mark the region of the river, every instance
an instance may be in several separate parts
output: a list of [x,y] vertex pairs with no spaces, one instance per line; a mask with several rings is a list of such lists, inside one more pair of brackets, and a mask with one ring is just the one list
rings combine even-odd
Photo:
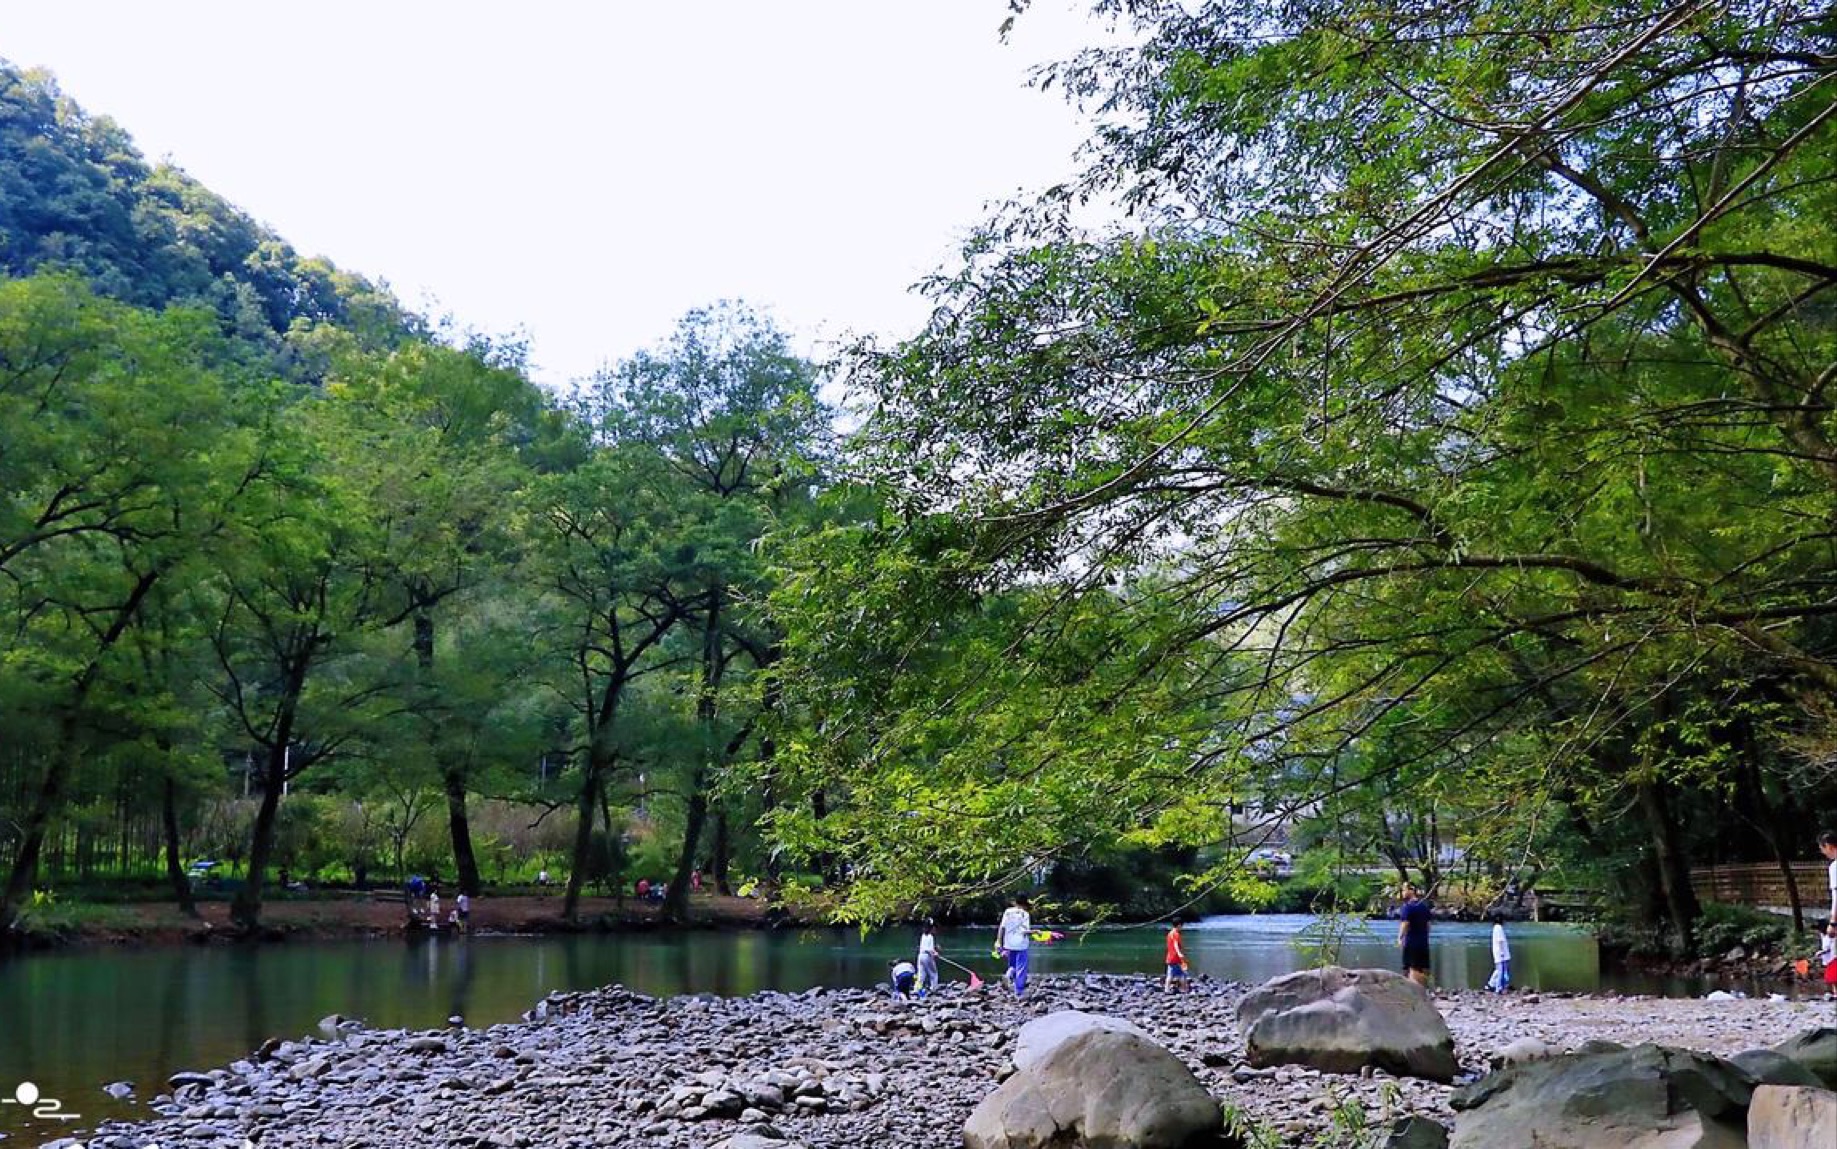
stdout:
[[[101,1092],[108,1081],[132,1081],[142,1102],[160,1091],[173,1071],[217,1067],[243,1056],[269,1038],[307,1035],[329,1013],[360,1017],[375,1027],[435,1028],[456,1014],[475,1027],[513,1020],[549,992],[619,983],[651,995],[705,992],[726,995],[827,986],[869,986],[886,979],[888,961],[912,953],[913,930],[880,931],[864,939],[855,931],[824,929],[384,940],[258,946],[75,950],[0,960],[0,1100],[0,1130],[30,1143],[137,1111]],[[1253,983],[1314,963],[1304,945],[1312,919],[1300,915],[1212,917],[1186,927],[1185,946],[1195,973]],[[1702,985],[1603,973],[1590,935],[1560,925],[1512,925],[1515,983],[1528,989],[1679,994],[1701,992]],[[1089,970],[1159,974],[1163,939],[1159,929],[1106,929],[1035,947],[1035,973]],[[1481,987],[1491,970],[1488,926],[1438,923],[1433,934],[1436,983],[1451,988]],[[1396,967],[1395,925],[1351,921],[1340,964]],[[942,932],[942,951],[992,980],[998,967],[988,953],[993,930]],[[62,1125],[30,1119],[14,1100],[23,1081],[82,1119]],[[945,966],[947,980],[966,976]]]

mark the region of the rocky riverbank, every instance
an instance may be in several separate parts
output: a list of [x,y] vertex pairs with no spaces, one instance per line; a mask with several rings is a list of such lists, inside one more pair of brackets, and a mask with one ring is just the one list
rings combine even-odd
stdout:
[[[233,925],[226,899],[200,901],[196,916],[185,916],[169,902],[64,903],[31,916],[22,931],[0,933],[0,952],[118,945],[127,946],[335,940],[402,936],[408,928],[402,897],[391,890],[368,893],[321,891],[306,895],[290,894],[264,904],[263,926],[253,937]],[[691,899],[689,923],[663,922],[660,906],[630,899],[582,898],[574,920],[562,918],[560,892],[483,896],[474,901],[471,926],[474,933],[532,935],[635,931],[664,928],[754,929],[800,921],[758,899],[702,893]]]
[[[158,1120],[103,1126],[87,1142],[112,1149],[183,1146],[239,1149],[247,1137],[264,1147],[297,1145],[490,1147],[643,1146],[703,1149],[760,1124],[814,1149],[957,1146],[966,1116],[1008,1070],[1017,1027],[1058,1008],[1128,1017],[1184,1060],[1213,1094],[1290,1145],[1331,1144],[1355,1107],[1374,1119],[1415,1113],[1449,1124],[1451,1087],[1381,1074],[1341,1077],[1293,1067],[1249,1068],[1233,1013],[1245,987],[1204,981],[1193,995],[1164,996],[1157,981],[1135,976],[1077,975],[1042,979],[1022,1003],[995,987],[974,993],[955,985],[926,1003],[896,1004],[865,990],[825,990],[724,999],[707,996],[653,999],[616,987],[547,998],[521,1023],[430,1032],[374,1031],[332,1023],[326,1036],[274,1042],[228,1068],[174,1077],[169,1093],[150,1099]],[[1837,1008],[1823,1003],[1453,993],[1436,1000],[1455,1037],[1463,1078],[1483,1073],[1494,1050],[1532,1036],[1562,1050],[1593,1040],[1663,1043],[1725,1055],[1772,1044],[1837,1017]]]

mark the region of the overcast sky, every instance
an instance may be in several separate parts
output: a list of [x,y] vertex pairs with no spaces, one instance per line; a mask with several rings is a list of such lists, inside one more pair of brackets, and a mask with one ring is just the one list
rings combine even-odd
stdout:
[[489,333],[527,332],[539,379],[558,385],[663,338],[686,309],[726,297],[761,305],[816,352],[850,332],[904,333],[921,323],[926,309],[907,286],[945,262],[988,203],[1065,178],[1085,126],[1058,95],[1025,88],[1029,68],[1094,41],[1100,33],[1066,0],[1040,0],[1001,44],[1002,0],[818,0],[559,3],[323,1],[308,5],[0,0],[0,55],[19,65],[48,67],[81,106],[119,121],[150,159],[167,158],[278,232],[298,249],[391,284],[407,303]]

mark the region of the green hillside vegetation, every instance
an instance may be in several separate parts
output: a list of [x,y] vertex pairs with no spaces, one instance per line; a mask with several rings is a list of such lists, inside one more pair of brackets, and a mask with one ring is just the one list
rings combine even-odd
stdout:
[[291,379],[313,381],[326,369],[325,332],[333,328],[370,349],[384,349],[426,332],[424,321],[401,308],[388,292],[321,259],[302,257],[285,241],[172,165],[147,163],[124,130],[108,117],[89,116],[42,71],[22,71],[0,60],[0,271],[17,278],[43,270],[67,271],[80,277],[98,294],[147,308],[187,305],[215,314],[225,332],[265,351]]

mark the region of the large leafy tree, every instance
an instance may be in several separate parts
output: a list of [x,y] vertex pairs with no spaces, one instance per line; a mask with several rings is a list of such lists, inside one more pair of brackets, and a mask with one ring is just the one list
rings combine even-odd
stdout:
[[724,790],[746,792],[729,771],[755,732],[762,709],[770,705],[769,672],[778,655],[775,633],[759,609],[768,583],[758,547],[767,534],[796,525],[825,445],[826,415],[816,396],[814,366],[792,352],[787,337],[767,319],[739,304],[725,304],[687,314],[665,346],[636,356],[600,378],[588,398],[588,413],[605,439],[653,455],[676,477],[686,597],[695,634],[684,659],[693,669],[685,694],[694,699],[695,747],[682,773],[686,825],[664,913],[682,920],[704,832],[713,820],[712,875],[725,893],[732,832]]
[[[259,465],[240,433],[222,346],[200,314],[177,311],[156,315],[97,298],[70,277],[45,276],[0,283],[0,492],[0,610],[0,690],[12,714],[39,716],[42,755],[29,802],[17,827],[10,871],[0,903],[0,922],[8,923],[31,892],[45,838],[97,728],[121,730],[121,723],[102,717],[120,708],[126,687],[142,670],[129,641],[166,585],[183,581],[206,542],[219,532]],[[35,723],[22,718],[20,731],[30,737]]]
[[[972,598],[1026,584],[1051,584],[1028,626],[1043,632],[1100,596],[1145,616],[1137,659],[1156,666],[1228,649],[1244,662],[1208,699],[1233,711],[1225,746],[1193,763],[1301,777],[1299,802],[1400,706],[1422,725],[1388,769],[1503,766],[1487,749],[1531,722],[1552,732],[1525,773],[1544,792],[1635,814],[1648,828],[1668,917],[1682,936],[1695,912],[1680,877],[1678,790],[1694,785],[1676,743],[1639,733],[1687,710],[1689,683],[1742,676],[1819,698],[1837,684],[1828,547],[1837,473],[1829,390],[1837,374],[1833,173],[1832,17],[1826,12],[1744,3],[1178,4],[1122,0],[1099,7],[1136,27],[1130,47],[1088,53],[1048,75],[1099,115],[1087,178],[998,217],[970,244],[962,267],[933,281],[934,320],[909,344],[862,356],[858,376],[876,406],[864,440],[901,521],[951,515],[960,557],[943,576]],[[1127,207],[1137,225],[1098,234],[1077,227],[1079,206],[1095,196]],[[1038,784],[1074,790],[1081,767],[1025,753]],[[1120,682],[1116,711],[1154,679]]]
[[623,764],[630,765],[626,741],[638,684],[671,665],[663,643],[689,614],[691,551],[677,539],[682,524],[675,511],[680,488],[651,452],[601,447],[575,468],[538,477],[522,497],[523,578],[540,592],[532,623],[552,690],[573,710],[580,766],[575,794],[576,837],[563,907],[563,917],[574,918],[591,859],[595,817],[610,814],[606,790]]
[[525,479],[515,451],[539,438],[544,401],[512,362],[495,362],[491,347],[460,349],[416,343],[382,357],[358,354],[334,366],[318,416],[320,439],[339,451],[335,469],[354,488],[377,525],[367,566],[378,576],[378,624],[382,629],[403,628],[413,653],[412,666],[398,683],[398,706],[417,723],[419,741],[431,750],[444,799],[459,889],[476,897],[481,881],[466,812],[469,778],[479,763],[480,734],[469,721],[490,712],[476,708],[482,671],[504,671],[498,686],[509,693],[511,666],[439,640],[442,623],[461,622],[463,610],[489,608],[485,589],[508,564],[510,496]]

